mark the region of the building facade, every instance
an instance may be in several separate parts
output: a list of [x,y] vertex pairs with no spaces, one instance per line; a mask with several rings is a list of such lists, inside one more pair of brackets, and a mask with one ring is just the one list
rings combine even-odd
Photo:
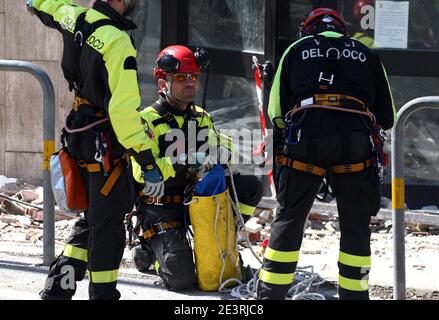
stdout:
[[[132,17],[139,27],[133,33],[139,51],[138,60],[139,78],[143,104],[151,104],[156,96],[156,86],[151,73],[157,52],[171,43],[206,48],[211,55],[212,67],[207,89],[207,110],[214,115],[218,127],[229,128],[245,127],[259,128],[258,105],[252,70],[252,56],[256,55],[261,62],[270,61],[275,69],[283,52],[297,37],[297,32],[301,22],[312,9],[319,6],[333,7],[341,11],[347,21],[351,35],[362,39],[379,52],[387,69],[397,109],[415,97],[439,95],[439,7],[439,0],[388,1],[384,0],[362,1],[368,4],[359,17],[357,0],[140,0],[140,9]],[[42,95],[38,82],[29,75],[10,72],[0,72],[0,174],[21,178],[30,183],[41,183],[42,151]],[[34,62],[48,73],[54,84],[56,97],[56,132],[58,137],[64,119],[71,106],[72,95],[68,90],[59,65],[62,47],[61,37],[56,31],[46,28],[24,10],[23,1],[11,0],[0,0],[0,59],[16,59]],[[406,162],[407,202],[414,202],[430,192],[412,192],[410,187],[439,190],[439,111],[425,110],[415,114],[407,123]],[[386,179],[385,193],[389,194],[390,173]],[[88,0],[79,0],[78,4],[86,5]],[[269,83],[264,96],[266,101]],[[197,100],[201,104],[201,93]]]

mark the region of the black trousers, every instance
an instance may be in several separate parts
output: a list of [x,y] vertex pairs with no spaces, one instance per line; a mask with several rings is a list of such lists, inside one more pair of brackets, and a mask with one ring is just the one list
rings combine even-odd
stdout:
[[[278,166],[277,171],[277,197],[279,205],[276,218],[272,225],[272,232],[257,285],[257,294],[259,299],[285,299],[289,289],[294,279],[294,275],[299,258],[299,253],[303,236],[304,225],[321,183],[322,177],[289,168],[285,166]],[[380,206],[380,189],[379,184],[374,177],[374,169],[371,167],[363,171],[354,173],[333,174],[330,183],[336,197],[340,223],[341,236],[340,240],[339,273],[339,299],[368,299],[368,275],[370,267],[370,232],[369,225],[371,216],[376,215]],[[332,165],[361,162],[371,157],[371,149],[368,136],[363,133],[352,133],[349,137],[337,135],[318,139],[305,140],[286,150],[289,156],[298,160],[326,168]]]
[[[158,234],[147,240],[147,247],[150,249],[157,260],[156,267],[157,272],[164,282],[165,286],[169,289],[177,291],[190,289],[195,287],[197,283],[194,260],[191,246],[187,238],[187,226],[189,223],[189,217],[186,213],[187,208],[182,205],[150,205],[140,202],[139,209],[141,212],[143,220],[143,230],[147,230],[155,226],[158,231],[161,228],[156,224],[172,221],[177,221],[181,223],[181,226],[166,230],[165,232]],[[256,207],[262,196],[262,189],[259,180],[254,176],[239,175],[233,175],[239,203],[249,207]],[[228,177],[227,182],[230,189],[230,180]]]
[[63,253],[51,264],[45,288],[40,294],[43,299],[71,299],[76,290],[76,281],[80,281],[84,278],[87,267],[89,271],[89,298],[93,300],[99,299],[108,300],[120,298],[120,293],[116,288],[119,265],[122,259],[125,243],[125,229],[124,220],[125,214],[131,211],[134,204],[134,185],[131,167],[124,165],[124,169],[107,197],[99,193],[108,178],[102,172],[96,173],[82,172],[88,192],[89,207],[85,214],[85,218],[78,220],[74,226]]
[[196,284],[196,276],[191,245],[187,237],[187,229],[185,219],[186,206],[172,204],[160,206],[141,203],[138,209],[142,215],[142,227],[144,231],[153,228],[158,232],[160,229],[160,223],[175,221],[179,222],[180,226],[164,230],[163,232],[159,232],[147,241],[147,246],[151,251],[156,260],[155,267],[158,274],[162,279],[166,287],[171,290],[179,291],[194,288]]

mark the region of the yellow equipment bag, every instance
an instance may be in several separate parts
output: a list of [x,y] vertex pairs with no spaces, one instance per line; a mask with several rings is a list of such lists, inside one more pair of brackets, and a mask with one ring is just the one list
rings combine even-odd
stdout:
[[201,197],[194,195],[189,207],[190,218],[194,233],[194,242],[195,262],[199,288],[204,291],[217,291],[225,281],[232,279],[236,279],[235,283],[241,280],[241,275],[238,251],[236,244],[236,232],[233,213],[229,191],[228,188],[225,192],[212,196]]

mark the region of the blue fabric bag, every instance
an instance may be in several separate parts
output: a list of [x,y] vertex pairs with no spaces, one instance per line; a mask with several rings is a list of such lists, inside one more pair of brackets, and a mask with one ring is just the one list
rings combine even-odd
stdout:
[[194,191],[194,196],[211,196],[223,193],[227,188],[224,169],[220,164],[216,164],[214,168],[210,170],[208,174],[200,181],[196,185]]

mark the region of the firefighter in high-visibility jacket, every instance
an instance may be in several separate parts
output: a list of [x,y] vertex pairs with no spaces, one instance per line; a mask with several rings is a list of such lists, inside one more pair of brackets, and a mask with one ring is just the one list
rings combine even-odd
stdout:
[[71,157],[78,161],[84,181],[89,204],[83,218],[77,222],[62,254],[51,264],[45,288],[40,294],[42,299],[71,299],[76,289],[76,281],[83,280],[87,267],[89,271],[89,291],[90,299],[120,299],[120,294],[116,287],[119,267],[122,257],[125,244],[125,227],[123,222],[125,214],[131,211],[135,198],[131,167],[127,159],[126,151],[133,155],[145,171],[148,164],[153,162],[153,158],[146,144],[147,137],[137,110],[141,101],[137,79],[136,50],[126,30],[135,29],[136,25],[125,17],[134,9],[137,1],[121,0],[92,1],[89,8],[78,6],[71,0],[28,0],[25,5],[47,26],[61,31],[64,46],[62,64],[62,69],[70,88],[75,94],[72,110],[68,116],[61,140]]
[[280,143],[276,148],[276,178],[277,197],[279,205],[276,218],[273,223],[269,243],[264,255],[264,263],[257,280],[257,298],[262,299],[285,299],[294,279],[306,219],[324,176],[330,171],[330,184],[336,196],[340,222],[339,291],[339,299],[368,299],[368,275],[371,262],[369,222],[372,216],[376,215],[380,207],[380,182],[386,156],[382,149],[383,138],[381,129],[387,130],[393,126],[395,114],[393,101],[386,74],[378,56],[357,40],[348,37],[343,17],[335,10],[319,7],[311,13],[301,26],[301,38],[290,46],[284,53],[279,63],[270,94],[268,113],[276,129]]
[[[185,196],[199,179],[206,175],[216,163],[227,164],[232,155],[231,139],[215,130],[211,116],[202,108],[194,104],[200,71],[208,65],[207,51],[199,49],[195,52],[184,46],[174,45],[166,48],[159,53],[154,71],[159,90],[159,99],[152,105],[140,111],[149,140],[149,145],[156,161],[152,169],[145,173],[133,162],[133,177],[144,187],[137,205],[142,217],[143,237],[155,260],[155,267],[167,288],[173,290],[184,290],[192,288],[196,285],[196,276],[192,250],[186,236],[188,222],[185,213],[187,208],[183,202]],[[262,196],[261,184],[255,176],[234,174],[234,180],[241,213],[248,217],[252,215]],[[228,176],[226,180],[230,183]]]

